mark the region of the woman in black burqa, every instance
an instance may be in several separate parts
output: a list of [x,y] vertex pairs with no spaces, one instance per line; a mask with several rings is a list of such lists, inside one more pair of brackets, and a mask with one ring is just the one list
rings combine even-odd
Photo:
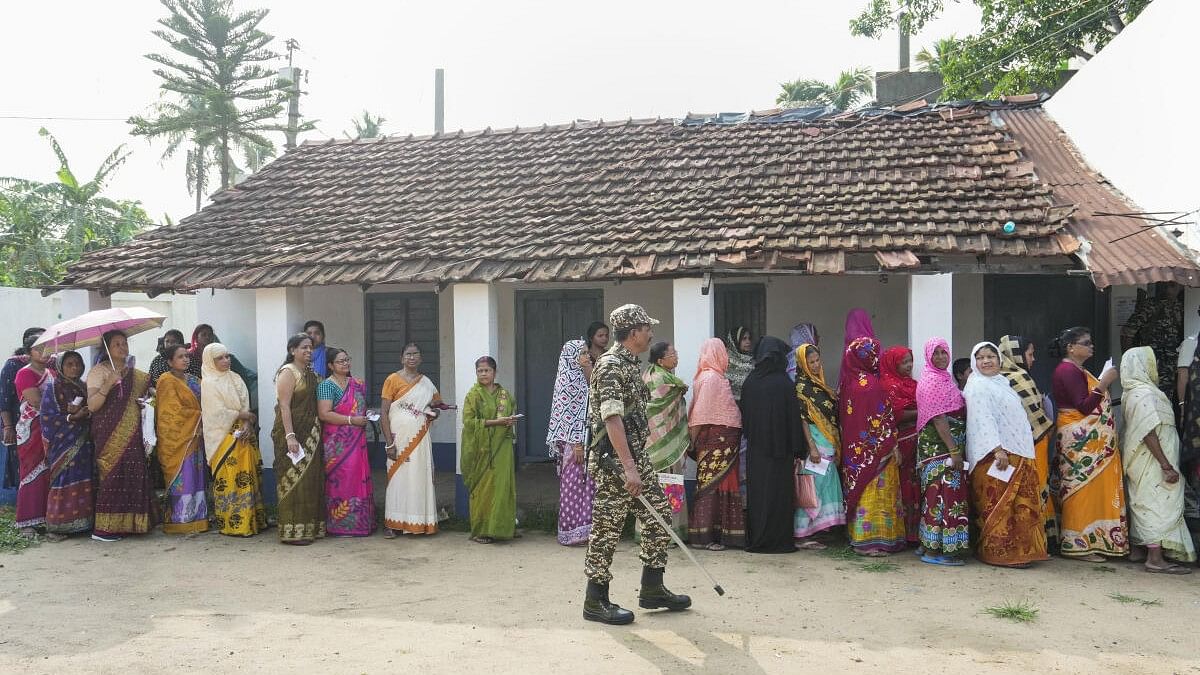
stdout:
[[747,551],[762,553],[783,553],[795,551],[794,537],[794,463],[796,458],[808,454],[799,404],[793,383],[786,372],[788,345],[776,337],[764,336],[755,348],[755,367],[744,383],[740,403],[748,451],[747,502]]

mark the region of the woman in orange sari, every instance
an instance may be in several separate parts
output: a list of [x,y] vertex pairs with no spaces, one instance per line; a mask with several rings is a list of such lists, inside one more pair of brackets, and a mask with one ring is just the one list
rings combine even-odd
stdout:
[[991,342],[982,342],[972,349],[972,373],[963,392],[967,405],[967,457],[970,467],[970,483],[979,530],[976,556],[985,563],[1004,567],[1027,568],[1032,562],[1048,559],[1032,433],[1020,399],[1000,372],[1000,350]]
[[189,372],[190,362],[189,350],[181,344],[164,348],[163,354],[169,370],[161,375],[156,384],[155,420],[157,440],[157,454],[166,484],[167,505],[163,527],[164,533],[191,534],[207,531],[208,527],[208,514],[205,491],[207,465],[201,421],[201,380]]
[[1116,368],[1108,368],[1098,379],[1082,367],[1094,355],[1094,345],[1089,328],[1075,327],[1065,331],[1058,339],[1058,350],[1063,359],[1053,373],[1053,395],[1058,414],[1058,461],[1061,483],[1059,499],[1062,510],[1060,544],[1062,556],[1090,562],[1103,562],[1108,557],[1124,556],[1129,552],[1125,494],[1122,465],[1118,449],[1115,422],[1107,389],[1119,377]]

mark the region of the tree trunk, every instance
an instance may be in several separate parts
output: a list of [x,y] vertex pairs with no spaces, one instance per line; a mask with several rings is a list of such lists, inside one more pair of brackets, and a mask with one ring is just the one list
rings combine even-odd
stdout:
[[221,134],[220,155],[220,176],[222,189],[227,189],[231,186],[230,155],[229,138],[227,132]]
[[200,212],[202,204],[204,181],[204,149],[202,145],[197,144],[196,150],[195,169],[196,182],[195,186],[196,208],[196,212]]

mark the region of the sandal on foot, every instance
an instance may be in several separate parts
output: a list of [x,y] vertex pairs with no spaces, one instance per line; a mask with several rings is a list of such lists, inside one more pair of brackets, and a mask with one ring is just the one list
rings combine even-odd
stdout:
[[384,528],[384,533],[383,535],[385,539],[393,539],[397,537],[395,531],[389,528]]
[[1163,567],[1153,567],[1148,564],[1144,566],[1145,571],[1149,573],[1176,575],[1184,575],[1191,574],[1191,569],[1180,565],[1171,563]]
[[959,558],[949,556],[923,555],[919,558],[922,562],[935,565],[946,566],[962,566],[966,564]]
[[473,541],[480,544],[491,544],[495,541],[493,538],[485,536],[481,536],[473,538]]
[[890,557],[889,553],[882,551],[870,551],[861,553],[858,554],[866,557],[877,558],[881,558]]
[[705,549],[709,551],[722,551],[726,549],[725,545],[720,543],[714,542],[707,545]]
[[1099,554],[1091,553],[1084,556],[1063,556],[1069,559],[1085,562],[1094,563],[1103,563],[1107,562],[1107,558]]
[[807,550],[826,550],[827,546],[815,540],[804,540],[796,544],[796,549]]

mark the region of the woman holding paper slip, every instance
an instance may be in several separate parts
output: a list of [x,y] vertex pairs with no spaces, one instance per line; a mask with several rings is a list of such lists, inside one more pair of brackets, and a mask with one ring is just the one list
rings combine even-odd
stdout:
[[212,477],[214,526],[221,534],[235,536],[252,536],[267,527],[265,507],[261,492],[262,477],[261,457],[256,438],[256,415],[250,411],[250,396],[244,381],[232,369],[232,355],[222,343],[207,344],[202,353],[201,405],[205,445]]
[[826,384],[819,350],[815,344],[803,343],[795,350],[795,391],[800,404],[800,415],[804,428],[808,449],[803,475],[811,476],[816,498],[816,505],[807,507],[799,506],[795,509],[793,534],[800,549],[820,550],[827,548],[824,544],[810,537],[846,522],[845,506],[839,473],[841,439],[838,428],[838,403],[836,393]]
[[1048,559],[1032,431],[1019,396],[1000,372],[999,348],[989,342],[981,342],[972,349],[972,373],[963,392],[968,408],[966,445],[971,474],[971,488],[980,530],[976,554],[982,562],[1003,567],[1026,568],[1033,562]]
[[1064,331],[1057,343],[1058,353],[1064,358],[1053,373],[1053,396],[1057,410],[1061,516],[1060,531],[1061,555],[1088,562],[1104,562],[1107,557],[1118,557],[1128,554],[1127,524],[1122,464],[1118,450],[1115,423],[1107,390],[1118,377],[1118,372],[1109,362],[1099,378],[1093,376],[1082,367],[1094,355],[1094,345],[1089,328],[1075,327]]
[[916,389],[918,438],[916,456],[920,490],[920,517],[917,529],[922,561],[930,564],[956,566],[964,564],[958,556],[969,550],[969,492],[963,462],[966,440],[966,404],[955,379],[947,369],[951,362],[948,343],[943,338],[931,338],[924,346],[925,367]]
[[310,367],[313,348],[311,337],[299,332],[288,339],[287,345],[288,357],[276,375],[277,402],[272,437],[275,452],[274,459],[277,486],[279,538],[283,544],[307,545],[326,535],[326,517],[324,499],[324,470],[320,423],[317,416],[317,377]]
[[362,381],[351,376],[351,356],[344,350],[328,347],[324,350],[328,377],[320,382],[317,392],[318,416],[323,424],[323,444],[325,468],[325,498],[327,533],[333,536],[369,536],[375,529],[375,505],[367,451],[366,428],[368,422],[365,398],[366,388]]
[[397,532],[411,534],[435,534],[438,530],[438,514],[433,482],[432,443],[428,431],[439,413],[435,405],[441,403],[441,397],[433,383],[420,372],[421,350],[415,343],[408,343],[402,352],[403,368],[387,377],[382,387],[381,424],[386,441],[385,452],[388,458],[387,483],[385,502],[385,538],[394,538]]
[[469,492],[469,509],[472,541],[488,545],[494,541],[512,539],[515,534],[516,510],[514,426],[521,417],[515,416],[516,398],[495,381],[497,364],[491,356],[482,356],[474,363],[477,382],[466,395],[462,412],[463,424],[461,455],[463,481]]

